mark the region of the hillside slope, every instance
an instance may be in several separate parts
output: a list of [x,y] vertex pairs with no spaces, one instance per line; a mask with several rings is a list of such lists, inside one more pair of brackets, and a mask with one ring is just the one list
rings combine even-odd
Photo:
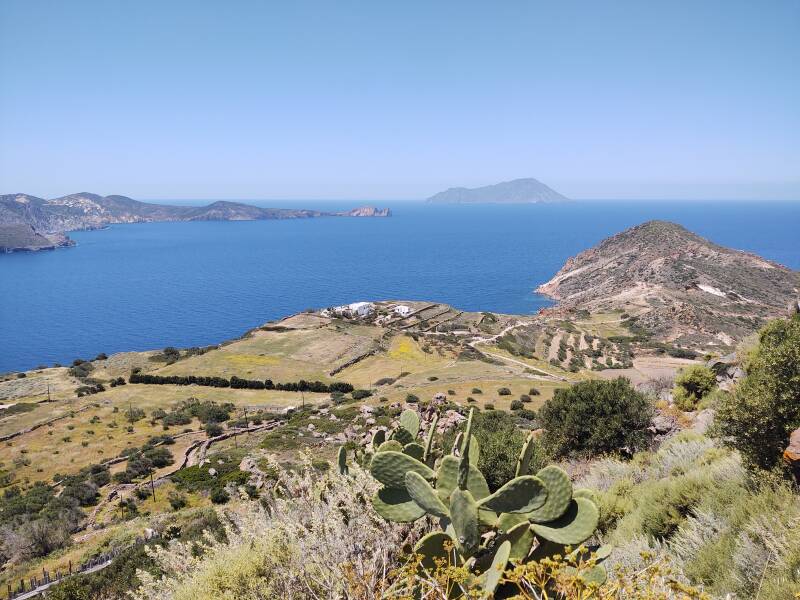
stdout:
[[722,247],[687,230],[678,224],[661,221],[649,221],[606,239],[596,246],[569,259],[552,279],[538,287],[537,291],[560,301],[556,311],[583,309],[593,312],[620,310],[637,316],[637,323],[664,339],[692,345],[717,344],[728,346],[757,330],[768,319],[783,315],[786,307],[798,294],[798,272],[750,253]]

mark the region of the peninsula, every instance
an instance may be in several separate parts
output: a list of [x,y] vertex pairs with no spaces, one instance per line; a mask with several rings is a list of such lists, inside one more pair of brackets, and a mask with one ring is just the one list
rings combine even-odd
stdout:
[[390,209],[365,206],[348,211],[332,212],[305,209],[265,208],[238,202],[218,201],[202,207],[166,205],[138,201],[125,196],[116,195],[104,196],[83,192],[48,200],[25,194],[0,195],[0,252],[47,249],[75,244],[64,233],[70,231],[102,228],[115,223],[134,223],[164,221],[226,221],[288,219],[330,217],[391,217]]

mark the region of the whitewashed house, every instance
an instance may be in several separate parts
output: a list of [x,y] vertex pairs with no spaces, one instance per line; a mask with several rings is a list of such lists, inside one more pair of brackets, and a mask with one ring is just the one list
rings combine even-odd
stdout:
[[369,302],[356,302],[348,305],[348,308],[352,316],[365,317],[369,315],[374,312],[375,308],[374,304]]
[[396,305],[393,309],[394,313],[402,317],[407,317],[412,311],[410,307],[406,305]]

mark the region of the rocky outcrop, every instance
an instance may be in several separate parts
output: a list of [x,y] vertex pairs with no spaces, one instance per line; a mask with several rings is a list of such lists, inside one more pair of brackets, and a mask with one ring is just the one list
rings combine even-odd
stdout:
[[714,372],[718,387],[724,390],[730,390],[736,382],[746,374],[739,364],[736,353],[732,353],[718,358],[711,358],[705,365]]
[[593,312],[618,310],[638,316],[635,323],[664,340],[692,347],[731,348],[738,341],[757,330],[768,319],[783,316],[790,301],[796,298],[800,277],[791,269],[753,254],[723,247],[690,232],[678,224],[661,221],[650,221],[608,238],[596,246],[569,259],[553,278],[536,290],[559,301],[557,312],[583,309]]
[[380,209],[373,206],[364,206],[341,213],[337,213],[341,216],[356,217],[391,217],[391,210],[387,208]]

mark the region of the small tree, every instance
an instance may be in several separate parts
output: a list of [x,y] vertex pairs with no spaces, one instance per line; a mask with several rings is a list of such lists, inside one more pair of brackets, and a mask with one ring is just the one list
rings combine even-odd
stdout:
[[741,452],[747,462],[758,468],[770,469],[780,464],[782,451],[788,443],[790,433],[800,425],[800,334],[800,316],[795,316],[789,320],[777,320],[768,324],[759,334],[759,344],[744,362],[744,367],[747,374],[738,384],[731,394],[721,396],[717,407],[716,430],[724,441]]
[[218,436],[223,433],[223,429],[221,425],[216,422],[208,422],[205,426],[206,433],[209,438]]
[[707,367],[700,365],[693,365],[680,372],[675,381],[675,386],[672,392],[673,396],[673,400],[677,407],[685,411],[694,410],[699,402],[711,391],[716,387],[716,378],[714,373]]
[[646,429],[650,424],[653,414],[653,407],[645,396],[634,389],[627,378],[619,378],[612,380],[592,380],[579,382],[568,388],[556,390],[553,397],[545,403],[538,413],[539,419],[545,430],[544,442],[559,456],[594,455],[610,452],[618,452],[624,449],[633,450],[644,446],[646,441]]

